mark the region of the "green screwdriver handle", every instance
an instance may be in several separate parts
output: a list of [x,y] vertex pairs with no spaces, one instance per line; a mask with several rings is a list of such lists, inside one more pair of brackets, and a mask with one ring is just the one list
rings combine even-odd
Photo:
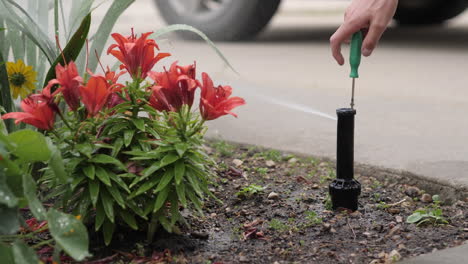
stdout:
[[359,31],[353,34],[350,46],[350,62],[351,70],[350,77],[353,78],[358,78],[359,76],[358,70],[361,60],[361,53],[362,41],[363,39],[361,31]]

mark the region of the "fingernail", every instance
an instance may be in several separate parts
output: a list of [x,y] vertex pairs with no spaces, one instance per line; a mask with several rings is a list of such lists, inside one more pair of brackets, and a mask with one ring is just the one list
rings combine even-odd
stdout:
[[373,50],[366,48],[362,50],[362,54],[367,57],[368,56],[370,56],[372,52],[372,51]]

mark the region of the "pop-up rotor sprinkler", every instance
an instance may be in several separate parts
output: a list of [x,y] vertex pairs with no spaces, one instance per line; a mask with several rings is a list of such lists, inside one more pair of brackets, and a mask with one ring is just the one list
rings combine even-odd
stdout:
[[360,31],[353,35],[350,50],[350,59],[351,71],[350,76],[352,80],[351,108],[343,108],[337,109],[338,122],[337,127],[337,145],[336,178],[329,186],[329,192],[331,197],[333,209],[345,208],[354,211],[358,209],[358,197],[361,192],[361,186],[359,182],[354,179],[354,123],[356,111],[354,108],[354,98],[355,78],[359,78],[358,69],[361,58],[362,34]]

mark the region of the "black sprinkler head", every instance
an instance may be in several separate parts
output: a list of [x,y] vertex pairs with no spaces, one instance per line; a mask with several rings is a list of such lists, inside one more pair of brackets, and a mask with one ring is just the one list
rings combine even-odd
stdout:
[[361,186],[359,182],[354,179],[354,119],[356,112],[354,109],[348,108],[337,109],[338,122],[337,129],[337,150],[336,173],[337,178],[329,185],[329,192],[331,197],[333,209],[344,208],[354,211],[358,209],[358,197],[361,192]]

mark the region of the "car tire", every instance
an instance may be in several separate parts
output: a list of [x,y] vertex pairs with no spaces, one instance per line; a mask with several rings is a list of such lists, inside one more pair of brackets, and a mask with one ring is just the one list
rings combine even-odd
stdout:
[[[281,0],[223,0],[219,7],[214,10],[210,10],[191,12],[184,12],[184,10],[177,9],[174,3],[182,0],[154,0],[163,19],[169,24],[188,24],[204,32],[210,39],[220,41],[234,41],[247,40],[254,37],[266,26],[277,10]],[[199,39],[194,33],[186,32],[180,32],[179,35],[185,39]]]
[[422,25],[439,24],[462,13],[467,8],[467,1],[465,0],[400,0],[394,19],[401,25]]

